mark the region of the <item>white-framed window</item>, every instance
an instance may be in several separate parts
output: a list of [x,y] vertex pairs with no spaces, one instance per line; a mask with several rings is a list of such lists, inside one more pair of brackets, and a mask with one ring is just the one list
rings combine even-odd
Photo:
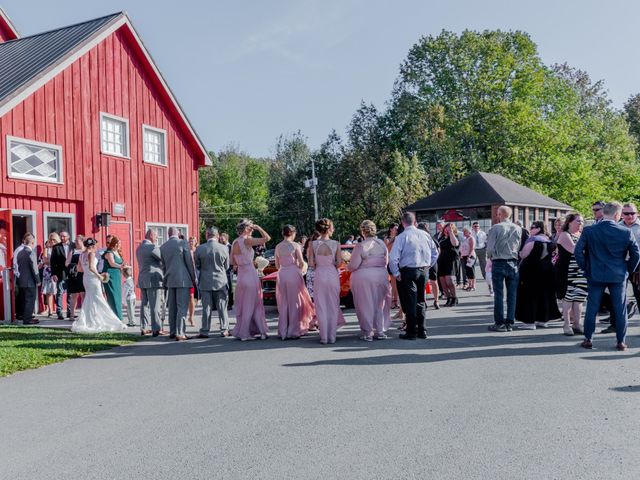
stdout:
[[168,240],[168,229],[173,226],[178,228],[180,234],[184,236],[185,240],[189,239],[188,238],[188,225],[184,224],[158,223],[154,222],[147,222],[145,225],[145,232],[150,228],[155,230],[157,234],[157,240],[156,244],[161,245]]
[[129,123],[127,119],[108,114],[101,112],[100,116],[101,152],[105,154],[129,158]]
[[167,136],[165,130],[146,125],[142,125],[143,149],[143,161],[147,163],[163,166],[167,166]]
[[46,239],[50,233],[55,232],[59,233],[65,231],[69,233],[72,242],[74,241],[76,232],[75,231],[75,214],[70,213],[48,212],[43,212],[44,234],[44,238]]
[[62,147],[58,145],[43,143],[7,135],[7,152],[8,174],[10,178],[33,180],[43,182],[63,184],[63,176]]

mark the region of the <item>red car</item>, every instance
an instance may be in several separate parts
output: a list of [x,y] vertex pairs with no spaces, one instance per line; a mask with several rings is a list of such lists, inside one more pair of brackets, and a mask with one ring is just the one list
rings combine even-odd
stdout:
[[[350,288],[350,280],[351,272],[346,269],[347,261],[338,267],[341,288],[340,295],[341,304],[348,308],[353,308],[353,297]],[[264,303],[276,305],[276,289],[277,271],[273,271],[273,272],[261,278]],[[350,255],[353,250],[354,245],[341,245],[342,252],[348,252]]]

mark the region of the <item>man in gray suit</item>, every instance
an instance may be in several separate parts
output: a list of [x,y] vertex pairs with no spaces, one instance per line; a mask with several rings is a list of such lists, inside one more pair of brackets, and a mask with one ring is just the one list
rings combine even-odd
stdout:
[[154,337],[167,334],[162,329],[162,322],[160,314],[162,297],[161,292],[163,285],[163,278],[162,259],[160,249],[156,244],[157,238],[157,234],[153,229],[149,229],[146,233],[145,238],[135,252],[138,266],[138,286],[141,290],[142,294],[140,311],[141,327],[141,333],[143,336],[151,333]]
[[193,262],[188,242],[179,238],[179,230],[175,227],[170,227],[168,233],[170,238],[160,247],[164,276],[164,284],[167,289],[168,297],[170,334],[169,338],[175,338],[178,342],[189,339],[185,334],[185,325],[190,298],[189,289],[195,285],[195,274]]
[[16,283],[19,288],[19,300],[22,313],[23,324],[28,325],[40,323],[33,315],[35,303],[37,296],[37,288],[40,283],[35,256],[33,250],[35,239],[31,233],[26,233],[23,238],[23,247],[18,254],[16,262],[19,275],[16,280]]
[[230,334],[228,329],[229,325],[227,310],[228,291],[227,272],[229,265],[229,255],[227,246],[219,243],[219,237],[218,228],[211,227],[206,231],[207,242],[198,246],[195,252],[195,267],[199,271],[198,280],[198,286],[203,305],[202,324],[198,338],[208,338],[210,331],[213,306],[217,308],[220,324],[220,332],[222,337],[228,337]]

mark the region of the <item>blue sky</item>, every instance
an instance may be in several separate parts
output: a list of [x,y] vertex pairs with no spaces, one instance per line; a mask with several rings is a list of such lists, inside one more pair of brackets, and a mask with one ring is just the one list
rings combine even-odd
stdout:
[[638,60],[640,2],[613,0],[602,2],[590,0],[521,1],[479,0],[397,0],[393,1],[363,0],[164,1],[24,0],[0,0],[1,4],[23,36],[122,10],[127,11],[141,36],[208,148],[216,151],[232,143],[253,156],[272,155],[277,136],[301,130],[313,148],[321,144],[333,128],[342,133],[362,100],[382,107],[388,98],[400,64],[413,44],[423,35],[438,33],[442,30],[486,29],[523,30],[531,34],[546,64],[566,62],[587,71],[593,79],[603,79],[615,106],[620,107],[631,94],[640,92],[640,64]]

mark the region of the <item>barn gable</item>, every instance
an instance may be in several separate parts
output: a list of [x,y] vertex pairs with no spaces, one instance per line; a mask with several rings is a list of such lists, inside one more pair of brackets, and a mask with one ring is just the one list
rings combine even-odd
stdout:
[[0,43],[16,39],[20,36],[13,24],[2,8],[0,6]]
[[171,112],[179,121],[194,151],[200,152],[199,166],[211,165],[208,153],[139,37],[126,14],[121,12],[81,23],[8,42],[0,43],[0,117],[1,117],[60,73],[66,68],[116,31],[121,30],[130,41],[133,50],[139,57],[150,79],[162,94]]

